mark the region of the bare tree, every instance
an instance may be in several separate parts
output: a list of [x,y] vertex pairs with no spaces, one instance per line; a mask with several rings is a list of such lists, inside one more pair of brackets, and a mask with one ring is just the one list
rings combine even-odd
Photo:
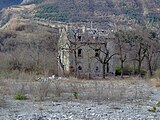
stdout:
[[147,49],[147,47],[144,41],[144,39],[142,35],[134,31],[131,31],[127,33],[127,37],[126,42],[129,43],[133,59],[132,57],[133,62],[134,61],[137,61],[138,63],[138,72],[141,77],[141,73],[142,63],[144,60]]
[[126,35],[125,31],[121,31],[119,30],[115,33],[116,41],[116,45],[118,49],[118,53],[120,61],[121,71],[121,78],[123,78],[124,70],[124,62],[126,61],[127,57],[127,44],[125,42],[127,38],[126,39]]
[[[106,40],[102,42],[98,40],[98,42],[93,45],[90,45],[90,43],[88,43],[90,47],[91,48],[98,54],[95,54],[95,58],[102,64],[103,72],[103,78],[105,78],[106,74],[106,64],[107,66],[107,72],[109,72],[108,67],[109,69],[109,62],[112,58],[114,56],[118,54],[114,52],[113,53],[114,49],[113,51],[112,50],[108,48],[108,44],[109,42],[106,38]],[[113,49],[115,48],[111,48]]]
[[79,39],[80,39],[78,36],[78,30],[74,31],[73,30],[74,36],[74,41],[70,40],[71,48],[71,50],[74,54],[74,60],[75,68],[74,66],[75,70],[75,77],[77,77],[77,64],[78,66],[77,59],[77,49],[80,47],[78,43],[79,43]]
[[[65,62],[64,64],[62,59],[64,58],[62,56],[64,56],[68,58],[66,59],[72,59],[74,61],[70,67],[71,67],[72,65],[73,69],[72,71],[70,69],[70,73],[71,72],[74,72],[74,76],[77,77],[78,73],[77,67],[78,65],[78,49],[85,45],[82,41],[81,38],[82,40],[82,35],[81,37],[80,32],[78,28],[74,29],[73,29],[69,31],[68,31],[64,29],[61,31],[63,32],[62,39],[65,39],[61,41],[63,41],[63,43],[59,43],[64,45],[58,45],[60,46],[59,61],[61,65],[61,67],[63,71],[63,74],[65,70],[64,66],[65,68]],[[69,54],[69,56],[64,55],[66,53],[67,54]],[[64,51],[63,55],[61,53],[63,51]],[[63,38],[64,37],[66,38]]]
[[159,45],[157,34],[154,32],[150,32],[147,37],[149,38],[147,40],[146,38],[147,49],[145,55],[147,62],[149,73],[150,76],[154,75],[153,74],[153,68],[152,70],[153,66],[152,63],[153,65],[153,60],[158,54],[160,50],[160,43]]

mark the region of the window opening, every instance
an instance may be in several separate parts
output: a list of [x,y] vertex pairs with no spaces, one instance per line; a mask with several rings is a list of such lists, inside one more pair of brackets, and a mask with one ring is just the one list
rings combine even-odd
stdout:
[[98,57],[100,53],[99,54],[99,49],[95,49],[95,57]]
[[82,57],[82,49],[78,49],[78,57]]

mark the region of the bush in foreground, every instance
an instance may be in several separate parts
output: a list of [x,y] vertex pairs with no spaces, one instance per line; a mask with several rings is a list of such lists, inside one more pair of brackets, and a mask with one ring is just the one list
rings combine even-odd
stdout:
[[16,93],[14,97],[15,100],[26,100],[27,98],[24,94],[20,93]]

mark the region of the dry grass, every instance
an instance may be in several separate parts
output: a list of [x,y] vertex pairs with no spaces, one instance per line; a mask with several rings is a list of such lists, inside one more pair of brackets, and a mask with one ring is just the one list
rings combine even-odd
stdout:
[[0,107],[5,107],[7,103],[6,102],[3,96],[1,94],[0,97]]
[[45,100],[45,97],[47,97],[50,87],[50,83],[47,81],[41,81],[43,82],[34,83],[30,85],[30,93],[32,96],[31,95],[32,100],[37,101],[41,101]]
[[4,98],[5,94],[7,90],[5,86],[5,83],[2,81],[0,81],[0,107],[5,107],[6,106],[6,102]]
[[157,78],[154,78],[149,81],[151,81],[151,85],[152,84],[156,87],[160,87],[160,79],[159,78],[155,79]]
[[[80,80],[72,78],[69,78],[69,80],[63,80],[58,86],[58,90],[60,90],[61,96],[62,97],[66,97],[66,94],[69,99],[73,99],[74,98],[72,94],[75,92],[77,92],[78,98],[80,100],[88,100],[100,102],[101,101],[119,101],[130,98],[129,99],[131,100],[136,99],[147,99],[147,97],[150,92],[148,91],[144,88],[144,89],[140,86],[139,85],[140,82],[146,82],[144,81],[138,81],[134,79],[120,80]],[[53,81],[51,88],[54,92],[53,88],[55,87],[53,87],[55,83]]]
[[160,82],[157,82],[155,86],[158,87],[160,87]]
[[[32,76],[33,81],[27,78],[27,77],[24,73],[17,77],[22,79],[20,79],[15,80],[11,79],[7,79],[3,80],[3,86],[1,91],[4,91],[3,95],[13,95],[18,92],[29,95],[29,99],[36,101],[42,101],[47,99],[59,101],[60,100],[75,100],[75,94],[76,92],[76,97],[77,99],[82,101],[87,100],[96,102],[100,103],[104,101],[117,101],[136,100],[141,99],[146,100],[149,95],[150,91],[144,87],[139,85],[143,85],[147,82],[143,80],[137,80],[137,78],[127,78],[124,80],[117,78],[111,78],[108,80],[83,80],[72,78],[68,78],[60,80],[47,81],[42,79],[38,81],[34,81],[34,77],[36,78],[37,76]],[[25,79],[25,76],[26,76],[27,79]]]

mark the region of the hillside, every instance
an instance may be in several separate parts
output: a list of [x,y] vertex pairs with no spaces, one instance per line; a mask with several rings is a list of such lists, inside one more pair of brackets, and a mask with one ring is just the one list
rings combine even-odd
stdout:
[[[106,26],[111,26],[116,22],[120,22],[118,23],[123,25],[140,24],[149,23],[152,25],[160,25],[159,20],[160,22],[160,1],[158,0],[120,0],[122,1],[116,0],[22,0],[15,0],[11,2],[7,1],[0,4],[2,8],[4,3],[6,7],[12,4],[20,4],[20,5],[16,7],[22,8],[24,5],[28,5],[35,4],[35,7],[30,9],[20,9],[20,11],[16,11],[16,15],[26,18],[39,20],[52,21],[57,21],[71,23],[85,23],[90,24],[90,21],[92,21],[94,25],[94,26],[98,26],[102,27]],[[3,26],[5,22],[6,23],[12,18],[11,15],[15,16],[15,12],[12,12],[11,7],[6,10],[10,12],[7,12],[4,10],[0,12],[0,26]]]
[[57,0],[59,1],[53,0],[48,0],[39,5],[37,11],[35,15],[36,17],[41,18],[65,22],[87,22],[92,20],[92,21],[100,23],[109,22],[115,20],[115,18],[118,18],[130,20],[134,22],[139,23],[144,19],[146,19],[151,22],[153,22],[160,21],[160,10],[159,5],[160,7],[160,1],[158,0],[120,0],[122,1],[116,0],[66,0]]

